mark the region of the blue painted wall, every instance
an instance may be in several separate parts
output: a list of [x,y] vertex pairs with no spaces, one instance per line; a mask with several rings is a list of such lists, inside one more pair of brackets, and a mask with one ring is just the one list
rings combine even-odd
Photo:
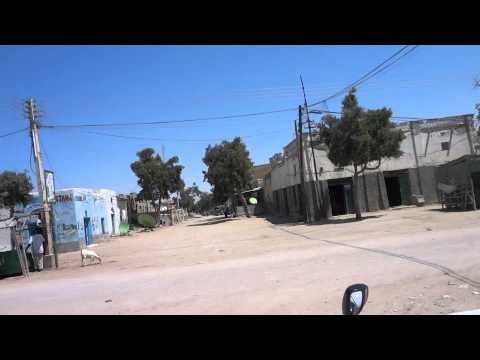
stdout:
[[[62,190],[56,192],[56,202],[53,206],[54,214],[54,221],[57,243],[63,243],[85,241],[84,217],[89,217],[92,226],[93,242],[97,237],[106,236],[119,232],[120,216],[120,210],[117,205],[116,193],[114,191],[102,189],[97,190],[91,189],[74,188]],[[27,205],[26,209],[39,205],[39,201],[38,194],[34,194],[31,203]],[[102,218],[104,223],[104,226],[102,230]],[[112,225],[112,213],[114,219]]]

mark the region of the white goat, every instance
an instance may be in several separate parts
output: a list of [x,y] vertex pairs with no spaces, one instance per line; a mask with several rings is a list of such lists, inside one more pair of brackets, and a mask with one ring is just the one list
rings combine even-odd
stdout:
[[95,260],[95,259],[99,261],[99,263],[102,263],[101,257],[93,251],[88,249],[81,249],[82,265],[83,266],[85,265],[85,261],[88,257],[91,260]]

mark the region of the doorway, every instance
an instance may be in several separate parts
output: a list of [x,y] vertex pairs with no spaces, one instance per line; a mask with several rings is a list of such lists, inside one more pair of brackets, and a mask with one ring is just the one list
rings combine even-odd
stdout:
[[283,191],[284,199],[285,203],[285,207],[286,215],[288,216],[290,212],[289,210],[288,197],[287,188],[284,188]]
[[391,207],[399,206],[402,204],[399,179],[398,177],[385,177],[386,190],[390,208]]
[[480,207],[480,172],[474,172],[476,173],[472,173],[471,175],[473,186],[474,195],[475,199],[476,207],[478,210]]
[[105,226],[105,219],[103,218],[101,218],[101,224],[102,234],[105,234],[106,233]]
[[84,227],[85,243],[87,246],[91,244],[93,239],[92,240],[93,236],[92,227],[91,221],[89,217],[84,217]]
[[385,180],[386,189],[389,205],[390,207],[394,207],[403,205],[407,205],[411,204],[411,197],[410,184],[408,174],[400,174],[398,175],[384,176]]
[[330,200],[332,211],[332,216],[341,215],[347,213],[345,193],[343,185],[339,184],[335,185],[329,185],[329,190]]

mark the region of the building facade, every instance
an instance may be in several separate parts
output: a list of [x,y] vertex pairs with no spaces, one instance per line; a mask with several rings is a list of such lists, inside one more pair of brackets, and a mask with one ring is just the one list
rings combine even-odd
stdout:
[[[402,205],[411,205],[415,195],[422,195],[426,203],[439,202],[437,187],[437,176],[439,166],[466,155],[476,155],[478,142],[472,114],[436,119],[405,122],[396,126],[404,132],[405,138],[401,144],[402,156],[396,159],[384,159],[379,170],[365,172],[359,179],[359,204],[362,211],[374,211]],[[352,185],[353,167],[337,168],[328,158],[327,148],[314,139],[311,146],[309,138],[304,135],[303,159],[304,169],[304,186],[301,185],[300,162],[300,152],[295,139],[283,148],[283,153],[276,154],[269,160],[273,170],[264,177],[265,201],[274,214],[302,219],[305,211],[310,214],[311,219],[319,219],[354,212]],[[305,193],[306,204],[301,204],[301,192]]]
[[[112,190],[102,189],[71,188],[57,191],[55,197],[56,202],[53,205],[53,213],[54,235],[58,251],[61,252],[77,250],[84,245],[89,245],[102,239],[119,233],[119,225],[121,221],[120,210],[118,206],[116,193]],[[24,211],[28,212],[39,206],[39,199],[38,194],[33,193],[33,198],[30,204],[25,207]]]

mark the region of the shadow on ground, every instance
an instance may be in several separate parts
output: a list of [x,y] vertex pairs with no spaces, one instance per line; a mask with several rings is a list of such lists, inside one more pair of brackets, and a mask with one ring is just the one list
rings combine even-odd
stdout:
[[309,224],[305,224],[310,226],[313,225],[335,224],[353,223],[357,222],[361,222],[365,220],[372,219],[380,218],[384,216],[385,215],[371,215],[363,216],[362,214],[362,219],[357,221],[354,215],[352,217],[346,218],[332,218],[314,222],[315,223]]
[[428,211],[443,212],[443,213],[460,212],[465,212],[474,211],[471,209],[458,209],[452,208],[454,209],[449,209],[443,208],[445,209],[439,208],[436,208],[432,209],[428,209]]
[[196,226],[200,226],[213,225],[222,223],[232,221],[238,220],[238,218],[223,218],[216,219],[208,221],[195,224],[192,224],[186,225],[190,227]]
[[286,225],[290,226],[303,225],[311,226],[329,224],[341,224],[345,223],[360,222],[364,220],[370,219],[379,218],[383,217],[385,215],[372,215],[362,216],[362,219],[359,221],[356,220],[353,214],[352,217],[346,218],[331,218],[313,222],[314,223],[308,224],[301,220],[296,220],[288,218],[271,216],[262,217],[266,220],[275,225]]

